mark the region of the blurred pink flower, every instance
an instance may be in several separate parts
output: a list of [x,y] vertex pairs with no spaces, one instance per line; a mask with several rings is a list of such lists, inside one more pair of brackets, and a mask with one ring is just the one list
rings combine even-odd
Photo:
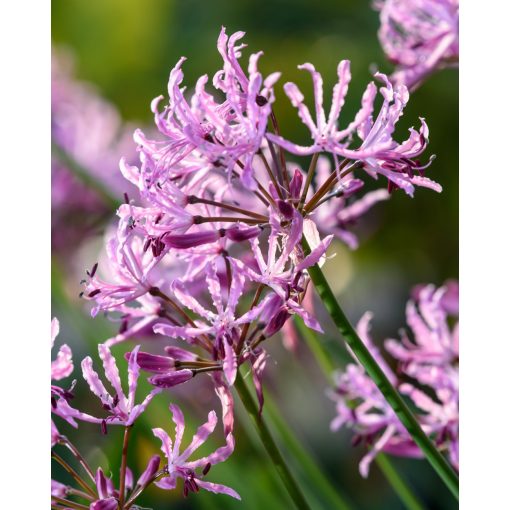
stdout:
[[381,26],[379,30],[379,38],[384,51],[391,62],[397,65],[397,69],[392,76],[392,80],[397,83],[406,85],[410,90],[416,89],[428,75],[441,68],[458,65],[459,51],[459,0],[376,0],[374,4],[375,8],[380,11]]
[[[371,315],[367,313],[361,319],[357,328],[358,333],[390,380],[401,392],[409,397],[420,412],[417,416],[425,432],[432,437],[439,448],[448,450],[451,463],[458,469],[458,325],[450,328],[442,299],[447,291],[447,287],[436,289],[431,284],[420,291],[418,303],[410,301],[407,307],[407,321],[414,334],[414,343],[402,331],[402,340],[385,340],[386,350],[399,362],[397,373],[399,377],[392,371],[370,339],[368,327]],[[367,477],[370,463],[380,451],[400,456],[421,457],[422,453],[414,443],[377,387],[360,364],[349,364],[344,372],[337,374],[335,392],[330,393],[337,406],[337,416],[331,423],[332,431],[347,426],[356,432],[357,440],[364,440],[370,449],[360,462],[360,471],[363,477]],[[409,376],[403,381],[399,380],[402,374]]]

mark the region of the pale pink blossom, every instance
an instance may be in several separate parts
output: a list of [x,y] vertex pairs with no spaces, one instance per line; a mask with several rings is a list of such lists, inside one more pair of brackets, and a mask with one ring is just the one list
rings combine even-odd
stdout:
[[[234,438],[230,432],[226,438],[226,445],[219,448],[212,453],[193,461],[188,459],[199,447],[203,445],[215,428],[217,423],[217,417],[214,411],[209,412],[207,422],[200,426],[187,448],[181,451],[181,445],[184,432],[184,417],[180,408],[174,404],[170,404],[170,409],[175,426],[175,436],[173,440],[167,432],[160,428],[153,429],[154,435],[160,439],[162,444],[161,448],[167,460],[166,476],[156,482],[157,486],[163,489],[171,490],[175,489],[178,477],[184,480],[184,497],[191,492],[198,492],[200,488],[219,494],[225,494],[237,499],[241,499],[238,493],[232,489],[220,484],[205,481],[204,478],[210,470],[211,466],[224,461],[230,456],[234,448]],[[199,468],[203,468],[201,475],[197,472]]]
[[392,76],[392,81],[405,85],[412,90],[418,87],[426,77],[439,69],[458,65],[459,51],[459,0],[378,0],[373,4],[380,12],[381,25],[379,31],[379,38],[384,51],[391,62],[397,65],[397,69]]

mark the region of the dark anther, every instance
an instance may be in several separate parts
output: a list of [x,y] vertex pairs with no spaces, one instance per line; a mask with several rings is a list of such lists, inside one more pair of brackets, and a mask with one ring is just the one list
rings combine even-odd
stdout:
[[57,403],[55,397],[52,396],[51,399],[51,404],[54,409],[58,408],[57,407]]
[[154,223],[157,224],[161,221],[162,217],[162,216],[161,212],[156,218]]
[[264,97],[258,94],[255,100],[256,104],[261,107],[267,104],[268,102],[268,100]]
[[103,409],[107,411],[111,411],[111,406],[109,404],[103,403],[102,406]]
[[205,467],[204,467],[202,472],[204,476],[208,473],[211,467],[211,463],[207,463]]
[[209,133],[207,133],[204,137],[205,140],[211,143],[214,143],[214,140],[211,134]]
[[82,292],[79,293],[79,297],[82,298],[84,294],[83,290]]
[[75,398],[75,395],[70,391],[65,390],[62,395],[65,400],[67,401],[71,400]]
[[223,166],[222,162],[220,160],[216,160],[212,162],[213,166],[217,168],[219,168]]
[[221,237],[225,237],[226,233],[226,229],[224,228],[220,228],[218,231],[218,232],[220,236]]
[[148,291],[149,294],[153,296],[159,296],[160,292],[159,288],[157,287],[151,287]]
[[101,291],[100,289],[96,289],[92,291],[88,294],[88,297],[92,298],[100,293]]
[[112,407],[114,408],[118,405],[119,401],[119,399],[118,395],[115,395],[114,399],[113,397]]
[[124,334],[128,327],[128,322],[127,320],[123,320],[119,328],[119,334]]
[[92,278],[93,278],[96,272],[98,267],[98,263],[96,262],[93,266],[90,272],[89,276]]
[[144,254],[148,249],[151,244],[151,238],[148,238],[145,242],[143,248],[143,249]]
[[103,419],[101,423],[101,432],[103,435],[107,435],[107,429],[106,420]]
[[129,204],[129,198],[127,193],[125,191],[124,194],[124,200],[126,204]]

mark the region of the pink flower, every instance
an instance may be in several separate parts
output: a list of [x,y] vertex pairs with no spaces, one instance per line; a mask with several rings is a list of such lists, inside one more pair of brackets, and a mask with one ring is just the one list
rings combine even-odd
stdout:
[[459,0],[377,0],[374,5],[380,12],[381,26],[379,30],[379,38],[382,46],[389,60],[398,66],[392,78],[395,83],[403,84],[412,90],[417,88],[427,76],[441,68],[457,65],[459,54]]
[[[67,344],[62,345],[57,354],[57,358],[51,363],[51,380],[60,380],[70,375],[73,371],[72,352],[70,348]],[[51,347],[53,348],[55,339],[59,332],[59,322],[57,318],[53,318],[51,324]]]
[[[236,351],[236,345],[240,335],[240,327],[255,320],[262,311],[266,305],[266,300],[239,317],[236,310],[245,285],[245,278],[233,265],[228,297],[225,297],[226,286],[220,281],[217,268],[212,264],[208,267],[206,278],[207,286],[215,311],[206,308],[186,290],[185,283],[177,280],[173,284],[173,292],[180,303],[198,315],[200,319],[189,325],[183,326],[178,326],[162,322],[155,323],[154,332],[172,337],[179,337],[193,344],[198,344],[210,351],[214,359],[220,359],[226,379],[231,386],[235,382],[237,371],[238,361]],[[212,347],[200,339],[205,335],[210,335],[213,339]]]
[[[168,461],[166,468],[168,475],[157,481],[156,485],[163,489],[171,490],[175,489],[178,477],[184,480],[184,497],[191,492],[198,492],[200,488],[218,494],[226,494],[237,499],[241,499],[238,493],[232,489],[223,485],[205,481],[204,478],[212,466],[225,460],[230,456],[234,448],[234,438],[230,432],[226,438],[226,445],[221,447],[212,453],[195,461],[188,461],[189,457],[203,444],[214,430],[217,423],[217,418],[214,411],[209,412],[208,419],[197,431],[188,447],[181,452],[181,444],[184,432],[184,417],[180,408],[176,404],[171,404],[170,409],[175,426],[175,437],[173,441],[166,431],[160,428],[153,429],[154,435],[162,441],[162,450]],[[202,474],[197,473],[198,468],[202,468]]]
[[[73,381],[71,388],[67,390],[53,384],[51,386],[51,395],[52,413],[67,421],[71,426],[78,427],[73,417],[74,410],[69,406],[68,402],[74,398],[72,391],[75,381]],[[70,375],[73,370],[72,353],[70,348],[65,343],[60,349],[55,360],[51,364],[51,380],[60,380]],[[56,337],[59,333],[59,322],[57,318],[53,318],[51,322],[51,347],[53,348],[54,342]],[[53,447],[60,440],[60,434],[55,424],[52,419],[51,424],[51,443]]]
[[[373,345],[368,335],[370,314],[365,314],[358,324],[358,333],[390,380],[402,393],[408,396],[419,410],[417,416],[425,432],[432,437],[439,448],[448,450],[451,462],[458,470],[458,324],[451,330],[448,324],[443,298],[447,291],[447,287],[436,289],[430,285],[421,289],[417,306],[411,300],[407,307],[407,321],[414,334],[414,343],[402,332],[402,342],[390,339],[385,342],[386,349],[399,362],[397,373],[407,375],[405,382],[399,380]],[[337,416],[330,425],[334,431],[345,425],[357,433],[358,440],[363,439],[371,448],[360,463],[360,472],[365,478],[368,474],[369,465],[380,450],[394,455],[416,457],[422,455],[376,386],[359,364],[350,364],[343,373],[337,375],[336,392],[331,394],[337,405]],[[454,298],[450,296],[449,306]]]
[[[416,446],[390,406],[386,401],[375,384],[365,372],[363,367],[358,363],[348,365],[344,372],[337,374],[335,392],[330,394],[337,404],[337,417],[331,422],[331,428],[334,432],[344,426],[351,428],[357,435],[357,441],[364,439],[371,448],[361,461],[359,468],[362,476],[367,478],[370,465],[378,452],[383,451],[397,455],[413,457],[421,457],[421,450]],[[396,377],[373,344],[369,336],[369,324],[372,314],[366,313],[360,320],[357,326],[358,333],[392,383],[396,384]]]
[[[437,191],[441,190],[440,186],[420,175],[425,167],[415,160],[425,149],[428,143],[428,128],[422,118],[419,133],[411,127],[409,139],[400,144],[393,139],[395,126],[407,103],[409,95],[405,86],[397,86],[394,90],[387,77],[381,73],[376,73],[375,78],[383,82],[380,92],[384,100],[375,123],[372,118],[377,89],[373,82],[369,83],[362,99],[362,106],[355,118],[345,129],[339,130],[337,125],[351,78],[349,61],[343,60],[338,67],[339,82],[334,87],[331,109],[327,121],[323,106],[323,83],[321,75],[315,69],[312,64],[304,64],[298,68],[306,70],[311,74],[314,86],[316,121],[304,103],[304,97],[295,83],[285,83],[285,91],[303,122],[309,129],[314,143],[306,148],[286,140],[280,136],[269,133],[267,137],[290,152],[302,156],[325,151],[333,154],[337,167],[339,156],[350,160],[363,162],[363,167],[372,177],[377,178],[377,173],[385,176],[395,186],[404,189],[406,193],[412,196],[415,185],[428,187]],[[353,149],[349,147],[355,132],[363,142],[359,148]]]
[[140,404],[135,404],[135,396],[139,374],[139,366],[137,362],[137,355],[139,346],[134,349],[129,358],[128,371],[128,378],[129,390],[127,396],[124,392],[115,359],[106,345],[100,344],[98,348],[100,357],[102,361],[106,377],[114,390],[113,396],[105,387],[98,375],[92,367],[93,363],[91,357],[86,357],[82,362],[83,375],[93,393],[100,399],[103,409],[109,413],[108,417],[104,419],[95,418],[91,420],[86,416],[77,414],[77,418],[87,421],[101,421],[103,430],[105,433],[107,424],[130,426],[143,413],[154,396],[161,391],[160,387],[153,389]]
[[161,112],[157,109],[164,96],[157,97],[152,104],[156,125],[165,140],[155,142],[148,140],[140,133],[140,150],[143,155],[141,172],[152,174],[151,182],[155,182],[169,168],[185,168],[192,172],[205,168],[224,167],[230,177],[236,164],[241,167],[241,182],[251,190],[256,186],[253,177],[253,160],[262,143],[274,96],[272,88],[280,74],[274,73],[264,80],[258,70],[257,65],[261,52],[250,56],[247,77],[237,62],[242,47],[234,44],[245,34],[238,32],[229,38],[223,27],[218,40],[218,49],[224,60],[224,68],[215,75],[213,85],[226,95],[226,101],[219,104],[205,89],[208,78],[206,74],[197,81],[194,94],[188,103],[184,95],[182,66],[186,58],[181,58],[171,72],[168,85],[169,103]]

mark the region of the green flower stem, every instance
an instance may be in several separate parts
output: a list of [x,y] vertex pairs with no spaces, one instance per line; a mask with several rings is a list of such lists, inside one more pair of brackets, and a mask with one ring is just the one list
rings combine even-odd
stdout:
[[275,404],[265,391],[265,396],[264,411],[268,413],[268,417],[282,438],[287,448],[298,461],[305,472],[310,482],[321,494],[328,503],[327,508],[342,510],[350,510],[350,506],[338,493],[311,456],[303,447],[300,441],[294,435],[282,418]]
[[129,440],[133,425],[125,426],[122,451],[121,466],[120,474],[119,495],[119,509],[122,510],[124,506],[125,490],[126,479],[127,461],[127,457]]
[[258,412],[258,407],[240,373],[235,382],[235,387],[242,402],[246,410],[251,417],[254,423],[260,438],[290,496],[299,510],[311,510],[303,495],[301,490],[287,466],[266,424],[264,419]]
[[[405,481],[400,475],[386,455],[381,452],[376,457],[376,461],[387,480],[408,510],[424,510],[423,506],[415,496]],[[310,349],[323,373],[330,383],[333,383],[332,374],[337,368],[333,361],[334,356],[319,339],[316,333],[305,326],[301,318],[295,316],[295,324],[301,336],[305,341]]]
[[52,153],[81,181],[90,188],[94,189],[107,205],[114,210],[117,209],[121,201],[113,195],[111,191],[102,183],[93,176],[93,174],[76,161],[72,155],[52,139]]
[[412,492],[388,458],[385,454],[380,453],[376,456],[375,461],[383,474],[408,510],[424,510],[424,507]]
[[[415,442],[420,448],[432,466],[455,497],[459,498],[459,486],[458,475],[447,461],[436,448],[432,442],[422,429],[415,417],[401,396],[392,385],[348,320],[338,303],[332,291],[319,266],[316,265],[308,269],[311,279],[318,294],[339,331],[360,362],[379,389]],[[306,240],[303,236],[302,242],[305,253],[309,253],[310,249]]]

